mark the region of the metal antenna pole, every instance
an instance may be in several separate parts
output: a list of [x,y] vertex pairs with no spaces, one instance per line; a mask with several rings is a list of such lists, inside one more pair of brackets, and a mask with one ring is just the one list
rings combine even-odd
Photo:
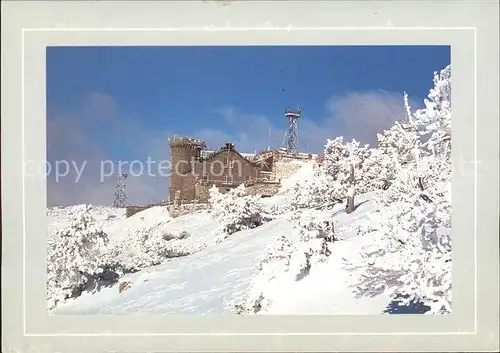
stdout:
[[268,147],[268,151],[270,151],[271,147],[271,128],[269,128],[269,136]]

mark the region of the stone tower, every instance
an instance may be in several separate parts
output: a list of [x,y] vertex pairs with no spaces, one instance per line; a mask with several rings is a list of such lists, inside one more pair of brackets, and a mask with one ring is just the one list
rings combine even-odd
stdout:
[[171,157],[172,169],[169,181],[169,200],[172,201],[175,199],[176,195],[180,195],[180,199],[194,199],[194,187],[193,183],[194,175],[190,172],[199,158],[204,145],[202,140],[178,137],[175,137],[169,140],[169,144],[171,151]]

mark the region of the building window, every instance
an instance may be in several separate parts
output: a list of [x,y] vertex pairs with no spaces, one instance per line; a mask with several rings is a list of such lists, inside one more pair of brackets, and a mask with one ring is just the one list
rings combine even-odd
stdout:
[[228,165],[228,158],[226,157],[224,157],[223,164],[226,168]]

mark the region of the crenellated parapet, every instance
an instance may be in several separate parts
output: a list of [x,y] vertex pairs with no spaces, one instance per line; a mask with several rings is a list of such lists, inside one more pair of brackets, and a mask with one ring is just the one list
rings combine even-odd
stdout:
[[196,149],[202,149],[205,145],[204,141],[198,139],[183,137],[174,137],[169,140],[169,144],[171,148],[177,148]]

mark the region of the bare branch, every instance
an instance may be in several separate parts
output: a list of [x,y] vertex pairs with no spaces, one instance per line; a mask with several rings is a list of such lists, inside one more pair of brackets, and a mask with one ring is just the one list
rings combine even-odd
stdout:
[[427,202],[432,203],[432,201],[427,195],[423,194],[420,195],[420,196],[423,200]]
[[424,191],[424,188],[423,184],[422,179],[420,176],[418,179],[418,185],[421,191]]

